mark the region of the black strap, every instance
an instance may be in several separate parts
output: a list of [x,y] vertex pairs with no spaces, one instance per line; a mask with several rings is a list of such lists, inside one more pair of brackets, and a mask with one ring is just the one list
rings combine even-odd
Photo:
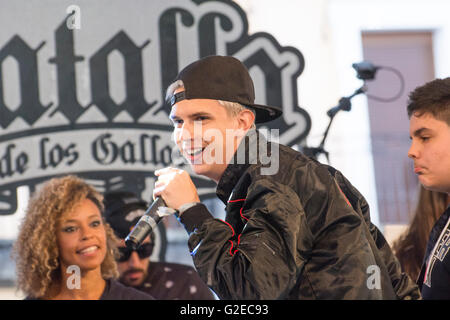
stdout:
[[184,90],[173,95],[170,101],[170,105],[172,106],[180,101],[184,100],[186,99],[185,92]]

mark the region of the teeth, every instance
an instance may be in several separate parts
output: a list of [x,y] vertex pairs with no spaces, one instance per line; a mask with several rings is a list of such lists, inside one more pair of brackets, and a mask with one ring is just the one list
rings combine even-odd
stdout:
[[79,253],[83,254],[85,253],[89,253],[97,250],[97,246],[92,246],[90,247],[89,247],[80,251]]
[[203,150],[203,148],[199,148],[201,149],[186,150],[186,153],[189,155],[194,156],[200,154]]

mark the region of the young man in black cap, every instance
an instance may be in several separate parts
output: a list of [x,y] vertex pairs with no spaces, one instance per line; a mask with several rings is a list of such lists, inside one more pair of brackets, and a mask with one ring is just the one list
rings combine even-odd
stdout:
[[[415,89],[410,95],[410,99],[407,110],[410,121],[410,128],[411,146],[407,155],[414,161],[414,171],[418,176],[419,182],[426,188],[433,191],[447,193],[450,201],[450,78],[437,79]],[[421,272],[418,281],[424,299],[450,299],[450,207],[448,207],[435,224],[431,231]]]
[[189,162],[194,172],[208,177],[217,183],[216,193],[226,206],[226,221],[215,219],[200,201],[195,187],[187,172],[174,168],[165,168],[155,172],[159,179],[155,184],[154,197],[161,196],[168,207],[178,210],[180,220],[190,234],[189,246],[197,272],[221,299],[376,299],[419,298],[418,288],[406,275],[401,273],[400,266],[380,232],[370,222],[368,206],[364,199],[339,172],[332,168],[321,164],[288,147],[267,141],[254,127],[254,123],[266,122],[281,116],[281,109],[255,104],[253,83],[245,66],[234,57],[210,56],[195,62],[183,69],[167,91],[171,107],[170,117],[174,124],[174,139],[183,155]]
[[126,285],[148,293],[157,299],[162,300],[213,300],[214,296],[192,267],[179,264],[163,262],[150,262],[149,258],[152,254],[155,243],[154,234],[147,237],[139,248],[135,251],[125,246],[124,240],[129,233],[144,213],[148,205],[144,200],[140,199],[134,194],[130,192],[112,192],[105,194],[104,201],[105,209],[104,214],[105,218],[120,239],[118,266],[121,282]]

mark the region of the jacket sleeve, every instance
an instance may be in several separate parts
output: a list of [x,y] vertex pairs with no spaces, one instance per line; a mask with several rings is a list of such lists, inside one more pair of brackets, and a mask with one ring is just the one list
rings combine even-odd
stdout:
[[305,215],[299,199],[295,192],[288,187],[273,182],[269,180],[262,180],[249,188],[242,214],[249,219],[239,234],[230,224],[225,221],[213,218],[204,205],[199,204],[187,210],[180,216],[180,220],[190,234],[189,245],[195,266],[200,276],[216,293],[222,299],[281,299],[285,298],[297,281],[298,272],[306,261],[301,258],[303,252],[309,251],[312,244],[312,238],[305,219]]

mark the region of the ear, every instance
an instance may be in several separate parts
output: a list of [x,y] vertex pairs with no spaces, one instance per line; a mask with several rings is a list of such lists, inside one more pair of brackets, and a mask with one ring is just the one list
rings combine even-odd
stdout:
[[243,109],[237,116],[237,117],[239,128],[245,131],[248,131],[254,123],[255,119],[255,115],[254,114],[251,110],[247,109]]

